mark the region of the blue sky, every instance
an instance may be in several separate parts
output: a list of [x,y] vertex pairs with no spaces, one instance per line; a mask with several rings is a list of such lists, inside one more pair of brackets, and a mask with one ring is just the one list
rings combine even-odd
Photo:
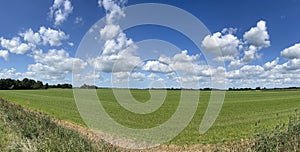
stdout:
[[[130,80],[130,86],[144,88],[153,86],[162,87],[211,87],[210,75],[225,78],[217,81],[228,87],[276,87],[299,86],[300,64],[300,36],[300,1],[294,0],[237,1],[207,0],[203,1],[159,0],[130,0],[126,1],[108,0],[93,0],[89,1],[77,0],[49,0],[45,1],[35,0],[2,0],[0,6],[0,16],[1,20],[0,29],[0,78],[7,78],[22,79],[26,77],[37,79],[50,83],[72,83],[72,71],[76,79],[82,83],[95,83],[100,86],[124,85],[121,80]],[[201,50],[185,36],[172,29],[160,26],[151,25],[139,26],[122,31],[118,30],[119,20],[126,18],[125,7],[144,3],[160,3],[177,7],[190,13],[201,21],[211,33],[205,37],[201,44]],[[110,15],[122,19],[115,19],[110,24],[108,19],[94,33],[100,36],[101,42],[97,45],[99,52],[92,58],[76,56],[76,52],[80,43],[84,36],[96,22],[102,18],[107,19]],[[205,65],[204,51],[215,55],[211,62],[222,62],[226,66],[220,67],[216,66],[209,68]],[[115,50],[106,50],[104,44],[112,41],[117,42],[115,46],[109,48],[116,48],[118,43],[125,42],[129,44]],[[112,59],[113,55],[119,57],[122,64],[121,70],[113,71],[111,66],[117,64]],[[217,47],[222,56],[214,54]],[[79,68],[74,74],[73,63]],[[158,59],[145,60],[146,56]],[[188,27],[190,23],[182,23]],[[106,26],[108,28],[99,34]],[[102,36],[112,34],[106,38]],[[122,37],[124,41],[117,41]],[[152,57],[150,53],[157,55]],[[134,71],[131,67],[137,67]],[[177,22],[181,22],[180,17]]]

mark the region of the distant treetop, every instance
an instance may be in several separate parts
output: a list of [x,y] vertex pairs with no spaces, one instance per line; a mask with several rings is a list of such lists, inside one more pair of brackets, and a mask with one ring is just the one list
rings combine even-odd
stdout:
[[0,90],[8,90],[25,89],[40,89],[57,88],[72,88],[72,85],[70,84],[64,84],[50,85],[47,83],[44,85],[42,81],[38,81],[31,79],[25,78],[21,81],[22,80],[16,80],[8,78],[9,79],[0,79]]

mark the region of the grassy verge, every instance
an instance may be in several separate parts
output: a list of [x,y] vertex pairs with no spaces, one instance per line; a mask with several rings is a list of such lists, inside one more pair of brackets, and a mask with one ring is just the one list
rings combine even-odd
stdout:
[[77,131],[57,124],[58,123],[53,122],[51,118],[40,113],[31,112],[18,105],[2,100],[0,100],[0,117],[1,115],[0,123],[1,127],[0,132],[1,135],[0,140],[1,144],[0,145],[1,151],[43,151],[70,151],[74,152],[76,151],[80,152],[87,151],[115,151],[116,149],[109,145],[103,142],[98,142],[88,139],[88,137],[84,136]]
[[0,151],[8,151],[8,150],[13,148],[14,142],[14,140],[19,139],[19,138],[16,132],[14,131],[10,128],[9,127],[6,123],[1,114],[0,112]]
[[255,146],[252,148],[256,151],[272,152],[273,151],[300,151],[300,117],[298,112],[297,111],[295,116],[291,116],[288,123],[286,123],[278,124],[271,132],[267,131],[259,131],[256,135],[255,139],[256,137]]

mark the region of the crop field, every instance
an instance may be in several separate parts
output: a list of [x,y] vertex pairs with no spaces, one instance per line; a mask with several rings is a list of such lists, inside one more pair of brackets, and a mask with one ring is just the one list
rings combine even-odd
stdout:
[[[216,143],[228,141],[236,141],[253,137],[256,130],[271,129],[277,124],[287,122],[289,116],[293,115],[297,109],[300,109],[300,90],[283,91],[267,90],[269,91],[232,91],[226,92],[225,101],[219,116],[213,126],[204,134],[198,134],[199,126],[208,104],[210,93],[209,91],[199,91],[200,95],[200,101],[196,113],[187,128],[171,141],[165,144],[187,145],[211,143]],[[19,104],[34,110],[42,112],[55,117],[81,126],[85,126],[85,122],[81,119],[74,100],[72,89],[50,89],[48,90],[0,90],[0,98]],[[121,107],[116,100],[111,89],[98,89],[97,92],[107,113],[120,124],[134,128],[150,128],[158,125],[169,119],[175,111],[180,99],[180,90],[168,90],[166,99],[162,106],[156,111],[152,113],[144,115],[139,115],[128,111]],[[140,102],[144,102],[151,97],[147,90],[131,90],[132,95]]]

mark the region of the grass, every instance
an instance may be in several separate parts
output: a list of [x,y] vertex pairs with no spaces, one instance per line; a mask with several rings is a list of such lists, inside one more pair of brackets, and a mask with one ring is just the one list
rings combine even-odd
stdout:
[[96,141],[89,139],[89,137],[83,135],[77,130],[71,129],[56,123],[51,118],[40,113],[33,112],[23,108],[24,107],[0,99],[0,122],[1,128],[0,134],[2,134],[1,138],[0,151],[42,151],[73,151],[79,152],[90,151],[88,152],[97,151],[116,151],[115,148],[101,141]]
[[[8,125],[6,125],[5,121],[2,119],[0,119],[0,151],[3,151],[7,149],[7,147],[8,147],[13,144],[13,140],[14,138],[12,137],[16,136],[16,133],[11,128],[10,129]],[[1,118],[2,118],[2,114],[0,117]]]
[[[171,141],[168,144],[186,145],[195,144],[216,143],[230,141],[239,141],[239,140],[253,137],[258,121],[260,127],[266,130],[270,130],[280,122],[287,122],[289,117],[295,110],[300,108],[300,91],[287,91],[282,90],[278,91],[237,91],[227,92],[224,104],[220,114],[215,123],[209,131],[201,135],[197,132],[208,103],[210,92],[206,91],[200,92],[200,101],[196,113],[187,128]],[[15,102],[29,108],[46,113],[60,119],[69,121],[78,125],[85,126],[85,124],[78,113],[76,105],[73,98],[72,90],[66,89],[50,89],[48,90],[5,90],[0,91],[0,98]],[[134,128],[150,128],[158,125],[169,119],[175,111],[180,97],[180,90],[170,90],[164,103],[157,111],[146,115],[140,115],[127,111],[119,105],[114,97],[111,89],[98,89],[97,92],[108,114],[119,123]],[[136,99],[144,103],[150,96],[148,90],[131,90],[131,92]]]
[[300,119],[299,112],[296,112],[296,115],[290,117],[288,123],[279,124],[270,132],[260,131],[255,135],[256,140],[254,145],[253,148],[254,151],[271,151],[269,152],[276,151],[299,151],[300,147]]

